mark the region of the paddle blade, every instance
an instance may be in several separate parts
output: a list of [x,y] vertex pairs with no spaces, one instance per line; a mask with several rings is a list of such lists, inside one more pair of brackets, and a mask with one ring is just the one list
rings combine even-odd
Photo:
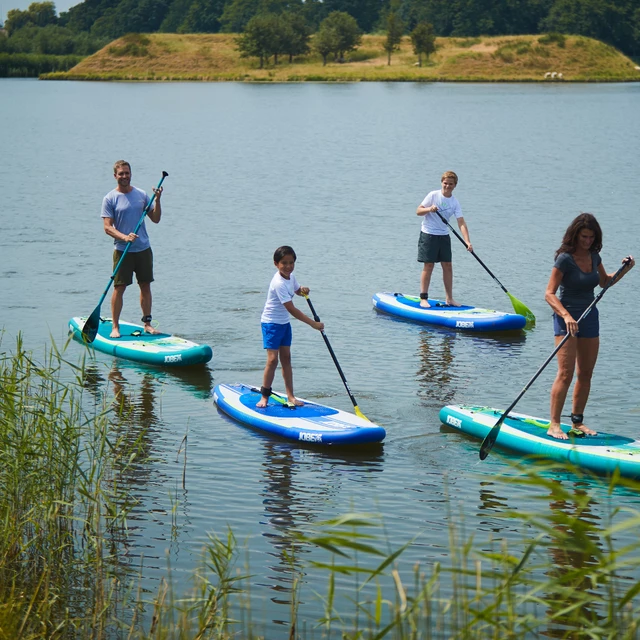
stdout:
[[370,421],[362,412],[356,404],[355,407],[355,412],[357,416],[365,420]]
[[496,441],[506,414],[505,412],[501,417],[495,425],[494,425],[489,433],[482,442],[479,454],[480,459],[483,460],[486,458],[492,449]]
[[98,331],[100,322],[100,305],[94,309],[94,310],[85,323],[82,330],[82,334],[83,340],[87,343],[91,343],[94,341]]
[[511,293],[507,292],[510,299],[515,312],[518,314],[523,315],[526,319],[528,324],[535,324],[536,319],[535,316],[527,306],[512,295]]

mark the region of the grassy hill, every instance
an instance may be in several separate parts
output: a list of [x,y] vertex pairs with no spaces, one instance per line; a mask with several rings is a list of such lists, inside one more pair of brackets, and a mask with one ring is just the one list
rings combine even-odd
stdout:
[[68,71],[42,75],[44,79],[156,81],[270,81],[277,82],[310,81],[555,81],[591,82],[596,81],[640,81],[640,67],[611,46],[583,36],[508,36],[465,38],[437,38],[437,51],[419,68],[409,37],[404,37],[399,51],[393,54],[390,67],[383,49],[384,35],[365,35],[360,46],[344,63],[330,62],[324,67],[320,56],[313,54],[297,58],[290,64],[284,55],[275,66],[272,61],[260,70],[257,59],[240,57],[235,47],[235,36],[231,34],[157,34],[147,35],[130,34],[113,42]]

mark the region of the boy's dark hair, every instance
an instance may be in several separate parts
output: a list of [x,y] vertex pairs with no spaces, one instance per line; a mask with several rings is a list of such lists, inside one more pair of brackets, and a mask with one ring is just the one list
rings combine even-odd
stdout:
[[287,245],[283,245],[275,250],[273,258],[274,263],[279,263],[285,256],[290,255],[292,256],[295,262],[297,258],[296,254],[293,248]]

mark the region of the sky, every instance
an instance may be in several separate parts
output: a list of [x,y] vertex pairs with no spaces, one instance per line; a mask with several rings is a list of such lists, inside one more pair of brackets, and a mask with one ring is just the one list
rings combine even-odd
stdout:
[[[42,0],[0,0],[0,18],[3,23],[9,10],[14,9],[26,10],[33,1],[44,1]],[[82,0],[53,0],[56,7],[56,11],[58,15],[62,12],[67,11],[70,7],[81,3]]]

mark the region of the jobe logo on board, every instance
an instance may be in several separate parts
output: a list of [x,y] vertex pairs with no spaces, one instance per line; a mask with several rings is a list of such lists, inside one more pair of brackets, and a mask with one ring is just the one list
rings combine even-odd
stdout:
[[474,328],[474,322],[472,321],[463,321],[459,320],[457,321],[456,322],[456,328]]
[[181,362],[182,358],[181,354],[176,354],[178,355],[169,355],[165,356],[164,361],[166,363],[170,363]]
[[305,432],[300,432],[299,436],[299,440],[307,442],[318,442],[318,443],[322,442],[322,434],[309,433]]
[[459,428],[461,428],[462,424],[462,420],[449,415],[447,418],[446,422],[450,425]]

